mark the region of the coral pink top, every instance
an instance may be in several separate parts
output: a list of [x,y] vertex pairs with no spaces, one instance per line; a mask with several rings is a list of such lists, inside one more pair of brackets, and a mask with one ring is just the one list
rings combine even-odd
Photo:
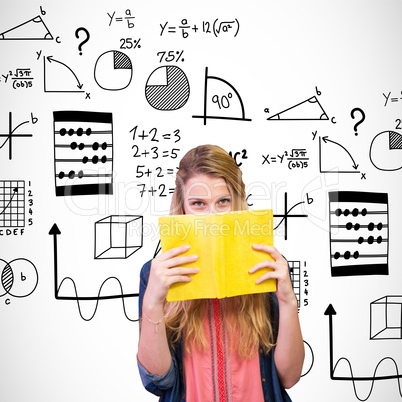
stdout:
[[227,332],[224,324],[221,319],[219,299],[210,300],[208,311],[208,317],[204,322],[205,337],[209,348],[205,351],[201,351],[195,346],[190,354],[184,350],[184,371],[186,390],[186,400],[192,402],[228,401],[237,402],[249,401],[264,402],[261,379],[259,357],[258,350],[252,359],[242,360],[236,351],[230,352]]

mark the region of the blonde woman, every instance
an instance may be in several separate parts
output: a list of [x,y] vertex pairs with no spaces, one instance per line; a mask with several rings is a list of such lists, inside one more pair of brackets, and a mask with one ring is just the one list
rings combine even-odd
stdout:
[[[252,246],[271,255],[275,261],[269,259],[252,267],[243,267],[251,273],[266,267],[274,269],[258,278],[257,284],[274,277],[277,281],[277,292],[239,296],[223,299],[205,299],[168,303],[166,297],[169,287],[174,283],[191,281],[191,275],[198,273],[198,268],[181,268],[182,264],[197,261],[198,255],[181,256],[190,246],[183,246],[166,251],[144,265],[141,271],[140,297],[139,304],[141,323],[137,359],[142,382],[147,390],[159,396],[161,401],[234,401],[238,402],[291,401],[284,388],[290,388],[300,379],[304,358],[304,348],[298,316],[297,303],[290,279],[287,261],[274,247],[262,244]],[[202,145],[189,151],[181,160],[176,179],[176,186],[171,205],[171,214],[199,214],[216,213],[247,209],[246,195],[241,171],[228,153],[218,146]]]

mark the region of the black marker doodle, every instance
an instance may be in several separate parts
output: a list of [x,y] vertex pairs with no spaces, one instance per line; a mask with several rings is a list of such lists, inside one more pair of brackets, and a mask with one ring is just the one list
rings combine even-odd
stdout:
[[143,245],[143,217],[135,215],[112,215],[95,222],[95,259],[126,259],[140,249]]
[[12,181],[0,180],[0,227],[14,227],[19,228],[25,226],[25,181],[19,180]]
[[145,88],[145,95],[148,102],[155,109],[163,111],[173,111],[182,108],[188,101],[190,94],[190,88],[188,80],[184,72],[178,66],[161,66],[154,70],[148,78]]
[[14,72],[10,70],[7,73],[1,74],[0,81],[2,77],[4,80],[4,85],[8,82],[11,87],[15,90],[20,89],[28,89],[33,88],[35,78],[33,72],[30,68],[16,68]]
[[300,261],[296,261],[288,260],[288,264],[290,268],[290,276],[293,289],[294,292],[296,296],[298,307],[298,311],[300,308],[300,290],[301,286],[300,281]]
[[[58,285],[58,269],[57,246],[57,238],[61,233],[56,223],[54,224],[48,234],[53,236],[54,271],[54,294],[56,300],[63,300],[76,301],[81,318],[86,321],[90,321],[96,314],[98,306],[100,300],[122,299],[123,310],[124,314],[129,321],[135,322],[139,319],[132,319],[127,316],[124,298],[139,297],[139,293],[124,293],[122,285],[120,281],[117,277],[110,277],[103,281],[96,296],[78,296],[77,288],[73,279],[69,277],[65,277]],[[110,281],[116,281],[120,290],[120,294],[115,295],[101,296],[103,286]],[[96,301],[94,312],[89,318],[84,317],[81,311],[80,302],[84,301]],[[60,296],[60,289],[65,281],[70,281],[73,285],[75,296]]]
[[[349,151],[342,145],[335,141],[331,140],[326,136],[322,137],[319,137],[319,165],[320,173],[360,173],[358,166]],[[329,150],[324,151],[328,146],[321,146],[323,141],[325,145],[332,144],[336,145],[336,147],[329,145]],[[341,150],[341,155],[338,151]],[[325,157],[322,156],[325,154]]]
[[113,194],[113,128],[112,113],[78,111],[53,111],[54,121],[55,176],[56,196],[101,194]]
[[370,145],[369,157],[373,166],[382,171],[395,171],[402,168],[402,135],[394,131],[383,131],[374,137]]
[[81,40],[80,35],[81,37],[80,32],[84,32],[85,39],[81,41],[78,47],[79,53],[80,55],[84,54],[82,52],[82,46],[89,41],[90,35],[89,31],[86,28],[82,27],[81,27],[76,29],[75,34],[76,38]]
[[[208,66],[205,70],[204,91],[204,102],[203,115],[193,115],[192,118],[202,118],[205,126],[207,119],[220,119],[229,120],[250,121],[252,120],[245,117],[245,111],[242,99],[236,88],[227,81],[219,77],[208,75]],[[208,95],[209,86],[212,82],[216,84],[221,82],[221,89],[214,88],[213,91],[209,91],[213,93],[212,97]],[[213,106],[215,106],[214,111],[217,114],[209,114],[207,109]],[[237,117],[233,112],[234,107],[238,112]],[[236,97],[233,96],[234,93]]]
[[179,51],[175,51],[171,50],[169,51],[160,51],[155,55],[159,56],[159,61],[160,63],[165,62],[169,63],[172,62],[180,62],[178,61],[184,62],[184,60],[183,56],[184,50]]
[[[25,121],[21,123],[20,123],[15,127],[13,127],[12,116],[12,112],[9,112],[8,131],[7,135],[6,133],[2,134],[0,132],[0,138],[4,137],[6,138],[4,142],[0,145],[0,149],[2,149],[8,142],[8,156],[9,160],[12,160],[13,140],[15,138],[24,138],[30,137],[34,136],[31,134],[27,134],[19,133],[15,134],[15,131],[20,127],[25,124],[29,124],[29,121]],[[34,125],[38,120],[38,119],[34,117],[32,113],[31,114],[31,120]]]
[[186,18],[181,20],[181,25],[176,26],[174,25],[168,25],[170,21],[167,21],[163,24],[160,23],[159,25],[161,29],[160,36],[162,36],[166,33],[171,34],[181,33],[181,38],[186,39],[190,36],[190,30],[192,34],[201,33],[208,34],[212,34],[216,37],[223,35],[231,35],[235,38],[239,32],[240,24],[237,18],[230,20],[224,20],[222,21],[217,18],[212,22],[203,20],[201,25],[194,24],[191,26]]
[[[144,160],[145,164],[138,164],[136,168],[135,178],[145,182],[137,184],[142,198],[146,194],[153,196],[165,197],[169,194],[173,193],[175,187],[168,187],[166,183],[157,184],[157,181],[173,178],[178,168],[173,165],[173,161],[179,157],[180,149],[174,145],[181,141],[182,137],[179,129],[171,130],[165,130],[154,127],[150,130],[140,129],[136,126],[129,132],[133,134],[133,141],[140,142],[139,146],[135,143],[132,147],[133,153],[133,158],[141,158],[138,160]],[[175,185],[173,180],[172,185]]]
[[388,214],[388,194],[384,193],[345,191],[329,192],[329,220],[331,276],[381,275],[388,275],[388,249],[389,245],[388,234],[389,219]]
[[[39,278],[38,276],[38,272],[35,266],[30,260],[23,258],[17,258],[9,262],[6,261],[0,258],[1,286],[4,290],[0,290],[0,297],[7,295],[18,298],[23,298],[27,297],[33,293],[37,287]],[[6,299],[6,305],[10,304],[10,300]]]
[[120,49],[124,50],[139,49],[141,48],[141,38],[135,39],[129,37],[127,38],[121,38],[120,41]]
[[269,154],[265,155],[262,155],[263,159],[262,165],[266,164],[268,165],[277,163],[282,164],[285,162],[285,166],[290,170],[300,170],[308,168],[309,164],[308,165],[309,158],[307,155],[307,148],[292,148],[290,151],[286,150],[280,154],[273,155]]
[[376,300],[370,303],[370,340],[381,340],[402,339],[402,296],[388,295]]
[[239,167],[244,163],[238,161],[237,158],[238,157],[243,160],[244,160],[248,159],[247,152],[247,150],[246,149],[242,149],[241,153],[240,151],[235,152],[229,151],[229,155],[234,158],[235,161],[238,167]]
[[328,116],[321,105],[316,96],[312,96],[312,97],[278,113],[272,116],[267,118],[267,120],[329,120]]
[[161,251],[161,244],[160,240],[159,240],[156,247],[153,257],[154,259]]
[[107,14],[110,20],[109,22],[109,26],[111,26],[113,22],[119,23],[117,22],[123,22],[123,18],[126,20],[127,24],[127,28],[131,29],[135,27],[135,26],[134,22],[130,21],[131,20],[135,18],[135,16],[133,16],[130,9],[126,9],[124,15],[125,13],[125,17],[120,17],[115,16],[116,12],[114,10],[112,14],[108,13]]
[[314,364],[314,355],[313,350],[310,345],[309,343],[304,340],[302,341],[304,342],[305,356],[301,377],[303,377],[307,375],[311,370]]
[[365,118],[365,114],[363,110],[359,108],[354,108],[353,110],[352,108],[351,115],[352,119],[355,119],[355,115],[357,111],[358,112],[361,114],[361,118],[354,124],[354,131],[356,136],[358,135],[357,128],[360,124],[364,122]]
[[[384,93],[381,94],[385,97],[385,102],[384,107],[386,107],[389,100],[392,103],[396,103],[402,100],[402,96],[392,96],[391,98],[391,93],[393,92],[389,91],[387,95]],[[402,90],[401,93],[400,91],[401,95],[402,95]]]
[[[302,201],[293,205],[288,211],[287,200],[287,192],[285,192],[284,195],[284,214],[273,214],[274,218],[278,217],[282,218],[275,228],[273,229],[275,230],[284,222],[285,231],[284,235],[284,239],[287,240],[287,226],[288,222],[287,222],[289,218],[303,217],[304,218],[308,217],[308,215],[304,214],[289,214],[293,209],[302,204],[306,201]],[[309,199],[307,195],[308,201]]]
[[[398,390],[401,397],[402,397],[401,384],[402,372],[400,375],[396,361],[390,357],[386,357],[380,360],[375,368],[372,376],[354,376],[351,364],[347,358],[343,357],[338,360],[334,366],[333,347],[333,315],[337,314],[331,303],[323,313],[329,317],[329,339],[330,361],[330,376],[331,380],[346,381],[352,381],[354,391],[356,398],[360,401],[367,401],[371,395],[375,381],[397,379],[398,385]],[[396,374],[377,376],[377,371],[381,364],[386,361],[392,361],[395,367]],[[367,382],[371,381],[371,386],[367,396],[365,398],[361,398],[358,396],[355,382],[365,381]],[[350,371],[350,376],[335,376],[335,372],[338,365],[341,361],[345,361],[347,364]]]
[[110,50],[104,53],[96,60],[94,71],[94,77],[96,82],[102,89],[106,90],[115,91],[122,90],[128,87],[132,80],[133,70],[130,58],[125,54],[119,51]]
[[54,39],[52,35],[48,29],[40,15],[39,15],[21,24],[1,33],[0,34],[0,40],[52,40]]
[[[81,93],[85,92],[82,89],[83,85],[80,81],[77,76],[71,68],[62,62],[53,58],[53,56],[43,56],[44,86],[44,93]],[[60,65],[62,67],[60,70]]]

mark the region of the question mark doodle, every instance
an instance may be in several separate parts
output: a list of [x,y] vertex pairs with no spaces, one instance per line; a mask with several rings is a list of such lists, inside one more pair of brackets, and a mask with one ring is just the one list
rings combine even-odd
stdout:
[[361,118],[354,126],[355,135],[357,136],[358,134],[357,129],[358,125],[360,125],[365,119],[365,114],[363,110],[359,108],[354,108],[351,112],[351,116],[354,120],[355,116],[355,112],[360,112],[362,116]]
[[89,40],[90,36],[90,35],[87,29],[83,27],[79,27],[75,32],[75,35],[78,40],[79,36],[79,32],[82,31],[85,33],[86,37],[80,44],[79,43],[78,50],[81,52],[78,54],[82,55],[82,46]]

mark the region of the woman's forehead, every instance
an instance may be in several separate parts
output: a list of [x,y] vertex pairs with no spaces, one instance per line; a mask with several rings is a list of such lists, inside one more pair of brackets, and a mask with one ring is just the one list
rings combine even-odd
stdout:
[[209,175],[204,174],[200,174],[189,178],[185,185],[185,192],[187,196],[192,195],[207,195],[212,193],[223,192],[229,193],[229,191],[225,180],[221,177],[216,177]]

